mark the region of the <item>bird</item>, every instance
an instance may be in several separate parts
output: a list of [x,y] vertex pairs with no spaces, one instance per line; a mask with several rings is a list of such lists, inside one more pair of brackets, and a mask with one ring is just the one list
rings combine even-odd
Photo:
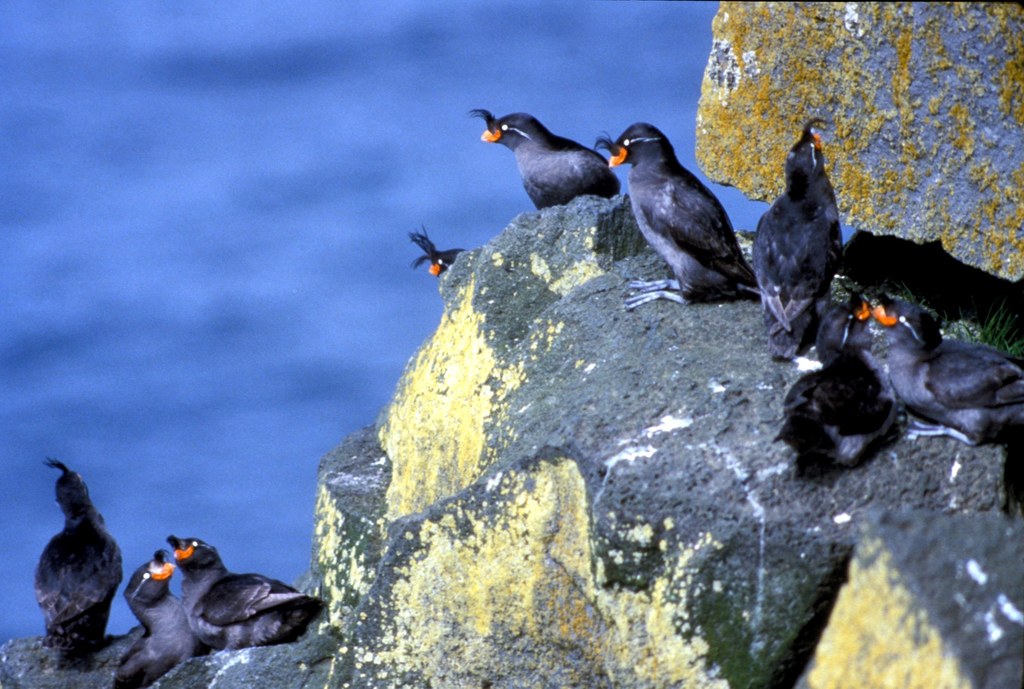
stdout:
[[169,561],[170,555],[164,550],[157,550],[151,560],[138,567],[132,575],[124,591],[124,595],[129,607],[144,628],[144,635],[135,642],[122,659],[115,675],[114,689],[134,689],[148,686],[181,662],[204,652],[205,648],[192,631],[181,601],[170,592],[169,585],[175,566]]
[[731,222],[722,205],[712,192],[679,162],[667,137],[651,124],[633,123],[614,141],[604,135],[597,140],[597,147],[607,149],[611,155],[608,165],[614,167],[627,162],[633,164],[628,176],[631,206],[641,232],[651,246],[671,267],[676,280],[631,283],[630,287],[641,292],[625,301],[628,310],[658,298],[687,303],[758,296],[756,278],[740,249]]
[[416,258],[412,263],[412,267],[416,268],[427,261],[430,265],[429,271],[432,276],[439,276],[452,265],[456,257],[463,249],[451,249],[439,251],[427,235],[425,227],[421,227],[421,232],[409,232],[410,240],[421,248],[424,254]]
[[846,303],[834,304],[824,313],[816,339],[816,349],[823,367],[799,377],[784,397],[784,423],[775,440],[782,440],[796,450],[799,467],[822,457],[842,466],[855,466],[876,441],[889,437],[897,412],[896,396],[888,379],[870,352],[872,340],[869,324],[872,316],[871,306],[860,295],[852,295]]
[[234,574],[227,569],[213,546],[197,538],[179,538],[172,535],[166,540],[174,549],[174,556],[183,575],[182,589],[183,605],[193,631],[202,642],[213,649],[234,649],[283,643],[296,639],[324,605],[319,599],[308,596],[277,580],[258,574]]
[[572,140],[553,134],[533,116],[525,113],[514,113],[497,118],[487,110],[473,109],[469,116],[483,118],[486,128],[480,137],[483,142],[503,144],[514,153],[525,190],[537,209],[565,204],[582,194],[611,198],[620,192],[620,183],[617,177],[609,168],[600,154]]
[[818,125],[824,124],[820,119],[811,119],[804,127],[800,138],[789,152],[785,164],[786,188],[759,221],[753,245],[752,260],[760,291],[770,352],[774,359],[791,359],[805,352],[814,342],[820,318],[831,302],[831,282],[841,263],[842,241],[836,197],[824,168],[825,162]]
[[96,650],[103,645],[112,600],[123,577],[121,553],[116,541],[107,530],[103,518],[91,501],[87,486],[81,476],[56,459],[49,458],[45,464],[62,472],[56,483],[56,497],[65,519],[64,529],[52,538],[45,547],[35,570],[35,595],[45,621],[46,634],[43,644],[71,656],[81,656]]
[[890,376],[894,389],[909,411],[922,419],[913,421],[908,428],[908,437],[931,436],[948,436],[973,446],[1006,438],[1024,424],[1024,362],[988,345],[943,338],[938,320],[921,307],[903,300],[883,297],[873,311],[874,318],[886,329],[889,346],[887,359]]

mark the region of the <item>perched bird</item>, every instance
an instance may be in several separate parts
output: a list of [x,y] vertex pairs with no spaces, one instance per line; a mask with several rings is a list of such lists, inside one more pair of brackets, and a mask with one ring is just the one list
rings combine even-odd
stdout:
[[607,149],[611,155],[609,165],[614,167],[626,162],[633,164],[628,177],[632,209],[643,235],[652,247],[670,266],[676,279],[651,282],[634,282],[629,286],[642,292],[626,301],[628,309],[658,298],[664,298],[683,303],[757,296],[756,280],[738,245],[731,222],[718,199],[691,173],[678,162],[672,146],[664,134],[650,124],[634,123],[614,142],[608,137],[598,138],[598,146]]
[[322,601],[308,596],[281,582],[259,574],[233,574],[226,568],[214,547],[196,538],[181,539],[172,535],[168,539],[183,575],[182,591],[184,607],[192,629],[202,642],[214,649],[235,649],[288,642],[298,637],[322,607]]
[[784,399],[785,421],[776,439],[784,441],[797,451],[799,462],[822,456],[844,466],[854,466],[875,442],[888,436],[896,416],[897,406],[893,388],[870,352],[872,338],[868,326],[872,313],[869,304],[857,295],[845,304],[836,304],[826,311],[817,334],[816,347],[823,366],[820,370],[805,374],[794,383]]
[[470,116],[482,118],[487,126],[480,139],[489,143],[501,143],[513,151],[526,192],[537,209],[564,204],[581,195],[593,195],[609,198],[619,193],[620,185],[617,177],[608,167],[600,154],[572,140],[553,134],[535,118],[525,113],[513,113],[497,119],[488,110],[477,109],[470,111]]
[[413,232],[409,233],[410,240],[421,248],[424,253],[413,261],[412,267],[415,268],[426,262],[430,263],[429,271],[431,275],[438,276],[449,268],[457,256],[464,249],[451,249],[439,251],[427,235],[425,228],[421,228],[422,232]]
[[137,640],[122,659],[115,675],[115,689],[134,689],[148,686],[179,663],[203,652],[204,648],[192,631],[181,602],[170,593],[169,585],[175,566],[168,561],[169,555],[163,550],[157,550],[152,560],[141,565],[132,575],[124,591],[124,596],[130,608],[145,629],[144,635]]
[[886,327],[889,342],[888,367],[893,387],[910,412],[924,419],[929,423],[914,422],[909,429],[909,436],[946,435],[972,445],[1000,439],[1024,424],[1024,362],[987,345],[943,339],[938,321],[922,308],[904,301],[884,298],[874,310],[875,319]]
[[103,645],[111,603],[122,577],[122,562],[119,547],[106,529],[103,518],[91,502],[87,486],[80,475],[55,459],[47,459],[46,464],[63,472],[56,482],[56,498],[65,518],[64,529],[52,538],[43,550],[35,572],[35,594],[45,620],[46,634],[43,644],[71,655],[83,655]]
[[824,169],[825,159],[821,151],[821,137],[814,127],[822,122],[812,119],[804,128],[800,138],[788,154],[785,165],[786,190],[760,219],[753,246],[753,265],[760,291],[771,356],[781,359],[790,359],[804,352],[814,342],[820,318],[830,303],[832,281],[841,261],[842,242],[835,194]]

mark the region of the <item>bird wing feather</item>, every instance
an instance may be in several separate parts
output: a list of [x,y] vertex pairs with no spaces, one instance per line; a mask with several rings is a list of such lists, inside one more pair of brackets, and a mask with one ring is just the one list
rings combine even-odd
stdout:
[[215,625],[222,626],[245,621],[260,612],[294,600],[305,598],[303,594],[281,582],[258,574],[233,574],[219,580],[202,599],[202,609],[197,611],[204,620]]
[[1024,403],[1024,369],[1021,362],[989,347],[947,341],[943,343],[941,354],[931,361],[925,385],[940,403],[950,408],[987,407]]

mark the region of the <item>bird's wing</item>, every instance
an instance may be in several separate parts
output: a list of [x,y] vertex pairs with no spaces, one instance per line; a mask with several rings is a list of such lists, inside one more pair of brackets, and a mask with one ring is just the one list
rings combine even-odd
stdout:
[[940,355],[931,360],[925,385],[940,403],[951,408],[978,407],[993,407],[1024,402],[1024,369],[1021,362],[989,347],[947,341],[941,346]]
[[[122,578],[120,551],[111,540],[101,549],[76,550],[74,545],[62,534],[53,539],[44,551],[36,572],[35,589],[37,600],[49,626],[64,623],[77,617],[91,608],[108,600],[114,593]],[[73,557],[67,557],[61,553],[73,552]]]
[[200,616],[209,623],[220,626],[245,621],[261,611],[277,606],[292,600],[302,599],[305,595],[279,581],[257,574],[232,574],[218,581],[201,600]]

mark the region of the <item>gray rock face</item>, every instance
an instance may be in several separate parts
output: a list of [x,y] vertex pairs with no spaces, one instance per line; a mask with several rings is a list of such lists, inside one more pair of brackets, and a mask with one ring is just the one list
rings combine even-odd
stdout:
[[697,158],[707,176],[740,189],[749,197],[771,202],[783,188],[783,161],[806,119],[819,116],[829,121],[824,149],[844,224],[878,235],[890,235],[920,243],[936,241],[957,260],[1014,282],[1024,277],[1024,253],[1020,236],[1024,218],[1024,8],[1018,3],[833,3],[723,2],[713,24],[714,43],[702,87],[697,126]]
[[[948,538],[990,543],[1006,537],[1004,518],[949,525],[943,515],[997,514],[1008,504],[1006,450],[1000,446],[970,448],[945,438],[893,441],[854,469],[823,467],[798,475],[790,448],[773,440],[782,420],[782,397],[800,372],[769,357],[760,308],[755,301],[685,306],[656,302],[629,313],[622,308],[628,279],[664,276],[662,261],[640,245],[625,199],[587,199],[519,217],[487,246],[464,254],[440,281],[447,308],[437,331],[413,358],[379,424],[354,434],[321,460],[312,566],[307,583],[328,601],[323,618],[296,644],[215,654],[186,662],[161,679],[157,687],[510,687],[792,687],[813,655],[814,672],[801,679],[809,687],[844,686],[825,681],[843,661],[818,639],[844,638],[836,620],[858,618],[847,610],[846,578],[868,581],[855,597],[880,610],[928,609],[942,599],[942,555],[923,556]],[[32,639],[5,646],[0,687],[47,687],[67,680]],[[969,654],[987,643],[978,635],[992,596],[969,596],[959,587],[963,600],[957,623],[933,625],[936,638]],[[1004,579],[1021,571],[1019,552],[986,547],[974,556],[1016,608],[1019,600]],[[102,686],[130,641],[127,637],[93,659],[81,686]],[[871,515],[910,509],[924,513],[913,529]],[[871,599],[864,598],[893,570],[911,584]],[[865,563],[875,542],[884,542],[891,564],[878,571]],[[928,519],[948,524],[941,533],[920,526]],[[971,683],[969,668],[954,677]],[[913,531],[906,541],[891,535]]]

